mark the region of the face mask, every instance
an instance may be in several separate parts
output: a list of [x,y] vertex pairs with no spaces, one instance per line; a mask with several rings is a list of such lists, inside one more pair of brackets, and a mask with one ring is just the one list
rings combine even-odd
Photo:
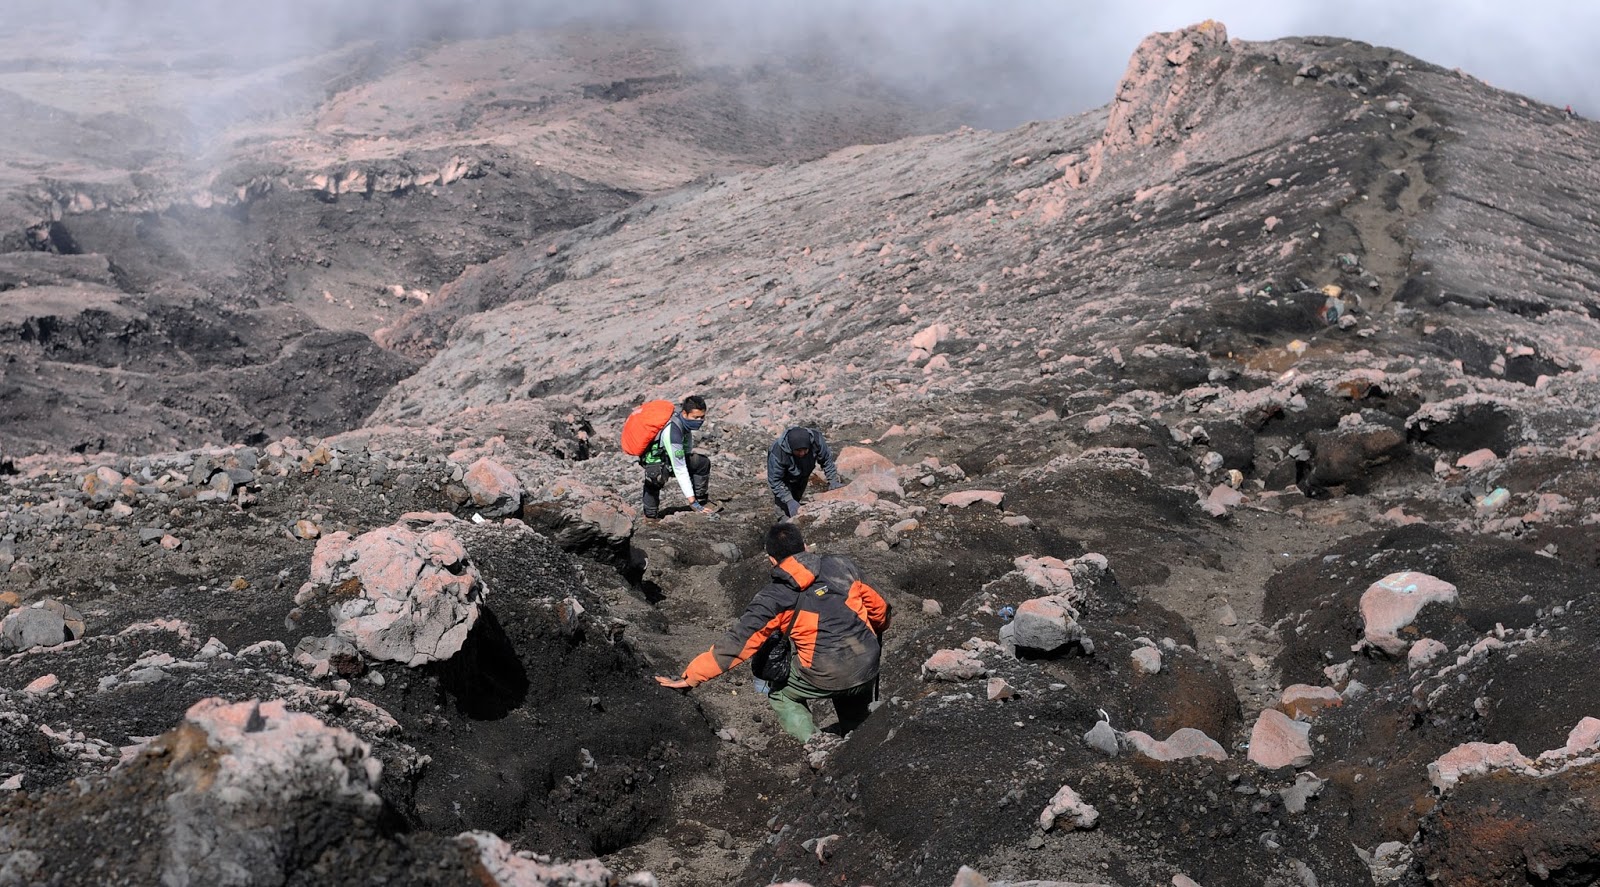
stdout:
[[683,420],[686,428],[692,431],[694,430],[698,430],[704,425],[704,419],[690,419],[686,418]]

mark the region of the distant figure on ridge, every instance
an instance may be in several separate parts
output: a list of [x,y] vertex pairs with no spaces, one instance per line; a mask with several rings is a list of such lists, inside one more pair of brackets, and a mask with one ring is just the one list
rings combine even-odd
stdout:
[[767,479],[777,507],[787,518],[796,516],[813,472],[818,465],[823,469],[831,490],[839,488],[842,484],[831,452],[821,432],[814,428],[797,426],[788,428],[769,448],[767,464]]
[[800,528],[791,522],[782,521],[767,531],[765,545],[772,567],[771,582],[758,591],[737,622],[714,646],[694,659],[679,678],[655,677],[659,685],[684,691],[727,672],[759,651],[771,634],[783,631],[793,642],[787,656],[788,678],[772,682],[767,698],[785,731],[803,742],[818,732],[808,705],[812,700],[831,699],[839,719],[840,734],[847,733],[866,720],[873,700],[881,655],[879,636],[889,623],[889,606],[880,594],[861,580],[859,568],[848,558],[807,553]]
[[676,408],[668,401],[660,400],[648,402],[635,409],[625,421],[622,432],[622,450],[637,457],[644,470],[642,505],[646,518],[655,519],[660,516],[660,494],[669,474],[675,478],[690,507],[697,512],[707,512],[710,461],[706,456],[693,453],[693,432],[703,427],[707,409],[706,401],[698,395],[689,395]]

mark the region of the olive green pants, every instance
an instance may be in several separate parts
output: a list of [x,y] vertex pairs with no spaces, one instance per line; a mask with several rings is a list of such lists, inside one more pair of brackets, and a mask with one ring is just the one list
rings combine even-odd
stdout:
[[814,700],[831,699],[839,720],[841,733],[846,733],[858,726],[867,718],[874,693],[874,682],[870,681],[859,686],[843,690],[825,690],[814,687],[803,679],[795,668],[785,685],[768,694],[769,702],[785,731],[804,742],[817,732],[809,705]]

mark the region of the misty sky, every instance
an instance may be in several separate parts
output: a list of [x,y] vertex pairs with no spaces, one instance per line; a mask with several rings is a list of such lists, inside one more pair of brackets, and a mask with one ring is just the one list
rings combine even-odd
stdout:
[[50,28],[41,53],[89,60],[130,48],[200,46],[237,60],[263,62],[361,37],[381,37],[405,45],[448,35],[484,34],[562,21],[639,22],[673,26],[700,57],[720,59],[730,53],[759,58],[823,46],[844,55],[890,86],[922,89],[988,111],[982,125],[1008,126],[1029,118],[1064,116],[1105,104],[1141,37],[1215,17],[1236,37],[1251,40],[1310,34],[1348,37],[1397,48],[1444,67],[1458,67],[1496,86],[1592,116],[1600,112],[1600,78],[1593,73],[1593,56],[1600,41],[1600,2],[1561,0],[1512,4],[1474,0],[1341,0],[1331,3],[1266,0],[1079,2],[1064,0],[627,0],[276,0],[59,0],[53,3],[0,0],[0,20],[11,26]]

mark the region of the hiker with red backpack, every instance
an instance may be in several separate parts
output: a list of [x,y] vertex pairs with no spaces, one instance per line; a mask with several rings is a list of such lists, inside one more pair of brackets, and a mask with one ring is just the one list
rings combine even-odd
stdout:
[[785,519],[766,533],[765,547],[772,566],[771,581],[756,594],[735,625],[708,650],[698,655],[677,678],[657,676],[658,685],[685,691],[725,673],[748,658],[757,678],[769,683],[768,700],[784,730],[803,742],[818,732],[808,703],[823,699],[831,700],[839,719],[838,732],[847,733],[867,719],[874,698],[881,657],[880,637],[890,620],[889,605],[878,592],[862,580],[858,566],[848,558],[807,553],[800,527]]
[[698,395],[689,395],[676,408],[668,401],[650,401],[635,409],[623,424],[622,449],[630,455],[638,456],[644,471],[642,502],[645,516],[652,520],[660,517],[660,493],[670,475],[675,478],[690,506],[696,512],[707,513],[710,460],[704,455],[693,453],[693,432],[702,428],[707,410],[706,400]]

